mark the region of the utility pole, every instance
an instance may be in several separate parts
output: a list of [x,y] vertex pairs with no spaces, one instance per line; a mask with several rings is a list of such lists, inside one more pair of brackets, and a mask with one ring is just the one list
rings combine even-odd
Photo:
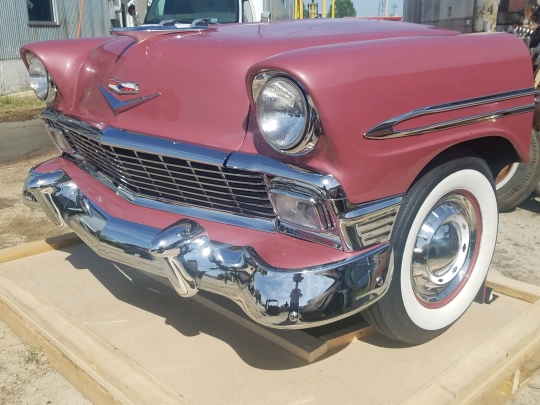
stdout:
[[393,4],[391,8],[393,9],[392,12],[392,16],[395,16],[396,15],[396,11],[397,5],[395,4]]

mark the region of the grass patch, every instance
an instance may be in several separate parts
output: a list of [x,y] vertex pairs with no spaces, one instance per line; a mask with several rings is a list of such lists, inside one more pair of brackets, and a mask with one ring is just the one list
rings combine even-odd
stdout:
[[10,110],[29,109],[44,108],[46,104],[40,100],[36,97],[32,95],[32,96],[23,97],[19,97],[5,96],[0,97],[0,110]]

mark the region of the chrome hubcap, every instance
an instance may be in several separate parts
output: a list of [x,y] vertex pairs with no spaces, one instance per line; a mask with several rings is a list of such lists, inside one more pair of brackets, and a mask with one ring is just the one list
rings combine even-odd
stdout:
[[478,220],[475,207],[470,199],[465,194],[449,194],[439,201],[434,207],[424,221],[418,233],[414,248],[411,272],[413,289],[418,299],[422,302],[428,304],[443,304],[447,300],[451,300],[455,293],[459,291],[468,277],[476,248],[476,242],[478,226]]

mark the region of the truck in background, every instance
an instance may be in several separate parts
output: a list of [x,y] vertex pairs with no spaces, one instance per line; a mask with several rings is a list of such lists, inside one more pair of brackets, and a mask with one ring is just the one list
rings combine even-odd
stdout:
[[202,19],[207,20],[209,24],[222,23],[236,23],[291,19],[295,18],[295,2],[297,2],[297,10],[303,6],[303,2],[296,0],[180,0],[151,0],[142,4],[137,0],[130,0],[127,7],[127,11],[131,17],[134,26],[143,25],[171,24],[173,20],[177,27],[189,26],[193,21]]

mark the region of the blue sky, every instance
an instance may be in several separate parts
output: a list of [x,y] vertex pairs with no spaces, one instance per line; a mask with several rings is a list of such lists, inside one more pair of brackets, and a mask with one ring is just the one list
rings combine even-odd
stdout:
[[[352,0],[358,16],[377,16],[380,5],[380,0]],[[389,0],[389,14],[392,15],[392,5],[397,5],[396,12],[396,16],[402,16],[403,0]],[[328,4],[331,0],[327,0]]]

